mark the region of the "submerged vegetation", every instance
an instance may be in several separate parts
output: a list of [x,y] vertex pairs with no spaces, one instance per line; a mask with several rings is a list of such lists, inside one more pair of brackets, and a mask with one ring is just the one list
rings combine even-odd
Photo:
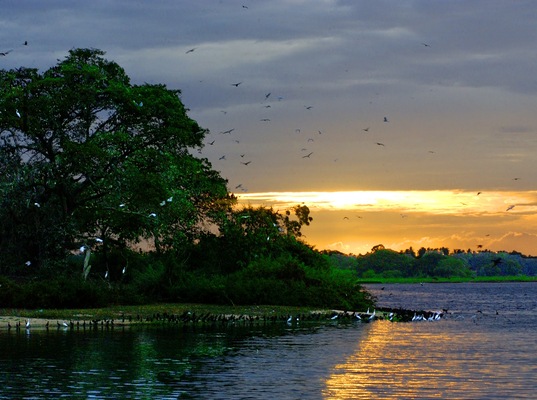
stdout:
[[208,131],[189,118],[178,91],[152,84],[134,85],[119,65],[104,58],[104,52],[93,49],[73,49],[65,59],[43,73],[31,68],[0,70],[0,166],[0,306],[30,308],[100,307],[112,304],[140,304],[158,302],[191,302],[234,305],[271,304],[359,309],[372,305],[372,298],[359,287],[355,272],[333,268],[328,258],[301,240],[301,228],[312,221],[308,207],[300,204],[281,213],[265,207],[237,207],[235,196],[227,189],[227,183],[205,158],[196,157]]

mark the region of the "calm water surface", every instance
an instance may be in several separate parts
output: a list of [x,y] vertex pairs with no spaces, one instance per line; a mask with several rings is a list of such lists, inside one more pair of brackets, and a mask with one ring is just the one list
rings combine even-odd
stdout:
[[172,399],[185,398],[208,399],[397,399],[431,398],[476,399],[535,398],[537,368],[537,283],[485,284],[366,285],[377,296],[379,306],[431,310],[449,310],[444,319],[436,322],[391,323],[387,321],[344,323],[331,322],[323,325],[300,322],[291,326],[284,324],[248,327],[238,326],[225,329],[181,327],[101,330],[8,332],[4,327],[0,327],[0,399],[78,398],[93,399]]

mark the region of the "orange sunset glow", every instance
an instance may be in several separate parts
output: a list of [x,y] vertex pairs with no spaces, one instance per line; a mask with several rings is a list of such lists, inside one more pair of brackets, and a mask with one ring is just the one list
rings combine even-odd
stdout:
[[395,250],[403,250],[409,247],[447,247],[451,249],[469,249],[476,250],[478,245],[482,248],[493,250],[521,251],[527,254],[535,254],[537,239],[537,191],[515,192],[485,192],[481,193],[461,191],[356,191],[352,192],[287,192],[247,193],[239,195],[239,204],[270,207],[281,211],[295,205],[304,203],[310,208],[313,221],[311,225],[304,228],[305,240],[319,249],[329,249],[356,254],[368,252],[374,245],[381,243]]
[[318,248],[363,254],[379,243],[395,250],[424,247],[505,250],[537,255],[536,193],[537,185],[537,86],[535,78],[535,2],[495,2],[485,7],[479,2],[429,2],[305,1],[276,0],[268,2],[168,2],[162,7],[140,1],[126,10],[92,2],[65,6],[47,6],[47,14],[34,7],[10,6],[3,10],[1,69],[27,67],[45,70],[77,46],[105,50],[107,58],[121,64],[134,83],[163,84],[178,91],[190,117],[199,123],[205,135],[202,146],[190,149],[192,155],[207,160],[244,204],[270,206],[276,210],[303,203],[311,208],[313,223],[303,229],[305,241]]

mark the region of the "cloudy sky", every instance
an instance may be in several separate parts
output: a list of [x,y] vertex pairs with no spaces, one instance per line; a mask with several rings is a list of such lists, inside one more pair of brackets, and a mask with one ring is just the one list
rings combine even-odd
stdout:
[[537,1],[446,1],[294,0],[190,1],[172,0],[140,1],[0,0],[0,52],[12,51],[0,58],[0,68],[35,67],[44,70],[56,64],[71,48],[92,47],[106,51],[107,57],[124,67],[134,83],[163,83],[172,89],[179,89],[192,117],[211,132],[199,157],[207,157],[229,182],[229,186],[245,203],[273,206],[278,210],[304,202],[312,209],[313,223],[304,229],[305,240],[319,249],[334,249],[349,253],[363,253],[380,243],[394,249],[446,246],[450,248],[506,250],[537,254]]

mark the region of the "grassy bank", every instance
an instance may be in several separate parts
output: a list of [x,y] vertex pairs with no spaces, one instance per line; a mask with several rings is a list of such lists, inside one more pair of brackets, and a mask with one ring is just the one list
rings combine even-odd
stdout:
[[22,320],[31,319],[58,321],[89,321],[96,320],[100,321],[113,320],[117,323],[141,323],[157,320],[164,315],[182,315],[190,313],[190,315],[210,315],[247,316],[251,318],[259,318],[268,317],[283,318],[290,315],[309,314],[314,312],[330,314],[332,310],[321,310],[308,307],[278,306],[232,306],[197,304],[149,304],[151,305],[117,306],[89,309],[48,309],[32,310],[4,308],[0,310],[0,315],[11,320],[19,318]]
[[457,277],[446,278],[430,277],[388,278],[379,277],[369,278],[358,278],[360,284],[372,284],[376,283],[389,284],[397,284],[428,283],[454,283],[477,282],[537,282],[537,277],[533,276],[519,275],[514,276],[495,276],[485,277],[485,276],[469,278]]

